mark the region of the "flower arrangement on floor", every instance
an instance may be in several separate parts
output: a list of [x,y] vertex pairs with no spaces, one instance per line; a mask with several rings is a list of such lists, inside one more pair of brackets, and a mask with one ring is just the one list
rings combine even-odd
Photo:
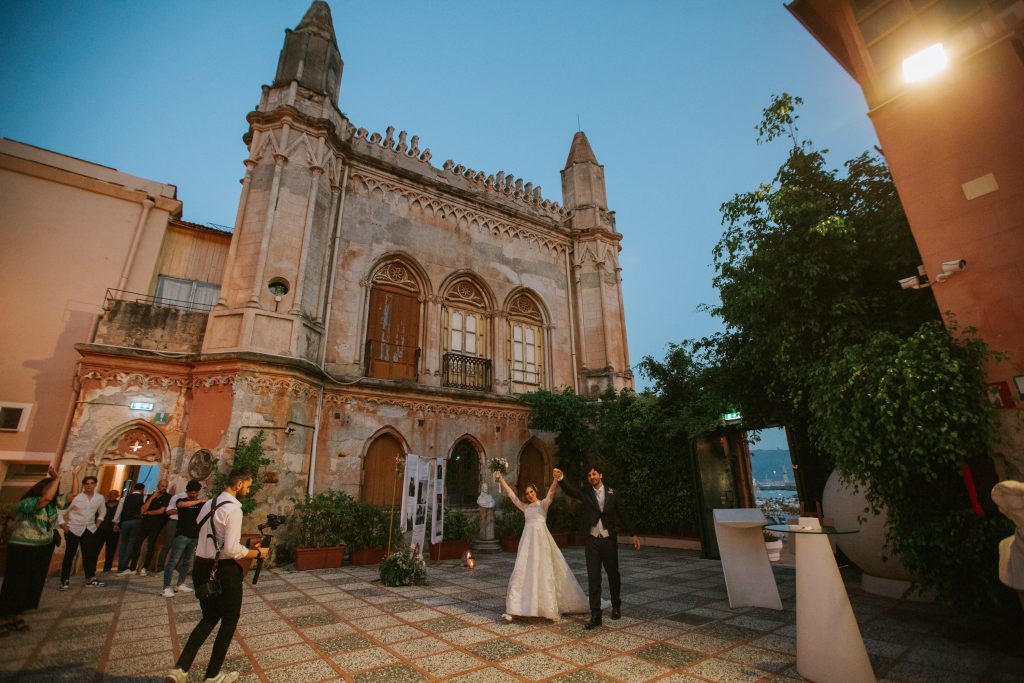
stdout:
[[509,464],[507,460],[503,458],[494,458],[489,461],[488,466],[490,470],[494,475],[495,480],[497,480],[497,474],[507,475],[509,471]]
[[415,553],[412,548],[401,548],[387,556],[381,565],[379,571],[381,582],[386,586],[392,587],[399,586],[426,585],[426,565],[423,557]]

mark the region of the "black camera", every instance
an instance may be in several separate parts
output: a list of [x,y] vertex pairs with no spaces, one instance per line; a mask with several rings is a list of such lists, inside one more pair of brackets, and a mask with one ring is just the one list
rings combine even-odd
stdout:
[[[266,523],[258,525],[258,529],[262,537],[259,548],[270,548],[272,541],[272,532],[280,526],[287,523],[287,516],[281,515],[271,513],[267,515]],[[253,586],[257,583],[264,564],[264,560],[261,555],[257,560],[252,580]]]
[[258,528],[261,532],[265,529],[269,529],[272,531],[281,525],[287,523],[287,517],[284,515],[280,515],[271,513],[267,515],[266,522],[258,526]]

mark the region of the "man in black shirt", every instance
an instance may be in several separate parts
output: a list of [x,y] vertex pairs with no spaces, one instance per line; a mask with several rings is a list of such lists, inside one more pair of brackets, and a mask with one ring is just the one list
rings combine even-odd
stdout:
[[181,565],[179,570],[177,591],[189,592],[193,591],[185,582],[191,568],[192,560],[198,541],[198,517],[200,506],[206,502],[205,498],[201,499],[198,494],[202,487],[198,480],[192,479],[185,485],[186,493],[175,495],[167,512],[176,511],[178,517],[175,536],[172,542],[164,568],[163,597],[174,597],[175,591],[172,587],[173,572],[180,559]]
[[[156,545],[167,519],[164,511],[170,502],[171,496],[167,493],[168,483],[164,478],[158,481],[156,490],[150,495],[141,508],[142,522],[142,538],[146,544],[146,552],[144,561],[138,567],[138,574],[145,577],[155,555]],[[140,541],[139,550],[141,554],[142,543]]]
[[125,576],[134,572],[137,561],[142,522],[141,509],[145,501],[144,495],[145,485],[140,483],[135,485],[132,493],[123,497],[114,518],[114,531],[121,534],[118,569],[119,575]]
[[104,572],[111,572],[120,534],[114,530],[114,517],[119,506],[120,498],[120,492],[116,489],[108,492],[105,504],[104,517],[99,526],[97,536],[98,543],[97,554],[101,549],[104,553]]

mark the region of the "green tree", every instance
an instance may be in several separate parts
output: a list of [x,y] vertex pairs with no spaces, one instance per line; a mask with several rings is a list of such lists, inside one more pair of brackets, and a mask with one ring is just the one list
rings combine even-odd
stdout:
[[261,429],[257,434],[250,439],[241,439],[235,449],[229,467],[225,470],[219,469],[215,472],[212,490],[214,495],[226,489],[228,470],[246,467],[253,473],[253,483],[247,495],[240,498],[239,501],[244,515],[248,515],[255,511],[257,505],[256,496],[263,487],[265,478],[265,467],[273,461],[265,455],[264,446],[266,435]]

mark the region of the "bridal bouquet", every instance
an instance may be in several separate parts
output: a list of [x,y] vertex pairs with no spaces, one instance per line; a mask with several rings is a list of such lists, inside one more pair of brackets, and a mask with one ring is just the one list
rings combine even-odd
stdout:
[[490,471],[494,473],[494,477],[496,480],[499,473],[503,475],[508,474],[509,470],[509,464],[507,460],[503,458],[494,458],[489,461],[488,466]]

